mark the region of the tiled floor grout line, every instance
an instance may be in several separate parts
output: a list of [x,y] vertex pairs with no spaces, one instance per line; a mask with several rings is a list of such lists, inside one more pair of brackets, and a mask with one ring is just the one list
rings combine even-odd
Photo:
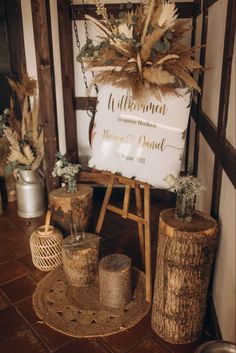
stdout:
[[35,335],[39,338],[40,341],[50,353],[52,353],[53,352],[49,346],[47,344],[40,336],[34,328],[24,316],[13,302],[7,297],[9,302],[11,306],[12,307],[13,307],[29,328],[29,329],[33,331]]
[[[3,265],[8,262],[12,260],[12,259],[15,260],[13,256],[12,258],[5,260],[1,262],[0,261],[0,265]],[[10,254],[9,253],[9,255],[10,255]]]
[[105,337],[103,336],[98,336],[100,337],[96,337],[97,341],[105,348],[111,353],[115,353],[112,349],[112,348],[107,345],[106,344],[102,339],[102,337]]
[[137,341],[121,353],[127,353],[133,348],[137,345],[139,344],[151,336],[151,335],[150,331],[146,336]]
[[15,278],[1,283],[0,286],[0,287],[4,285],[8,284],[18,279],[25,277],[31,273],[28,271],[29,272],[23,275],[19,275],[21,276],[15,277]]
[[[38,283],[43,277],[41,278],[36,278],[33,272],[19,259],[23,258],[25,256],[27,255],[25,255],[20,258],[16,260],[21,264],[19,265],[21,265],[26,269],[33,278],[36,283],[37,285]],[[45,277],[49,272],[47,272],[41,271],[45,273]]]

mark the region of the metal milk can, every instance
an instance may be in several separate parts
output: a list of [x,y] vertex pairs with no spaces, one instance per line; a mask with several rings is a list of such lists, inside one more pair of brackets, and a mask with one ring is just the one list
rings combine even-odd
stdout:
[[21,170],[18,174],[18,178],[16,182],[16,188],[17,208],[17,212],[20,217],[27,218],[31,218],[38,217],[44,214],[45,210],[45,200],[44,185],[42,177],[39,176],[38,170],[33,171],[31,170]]

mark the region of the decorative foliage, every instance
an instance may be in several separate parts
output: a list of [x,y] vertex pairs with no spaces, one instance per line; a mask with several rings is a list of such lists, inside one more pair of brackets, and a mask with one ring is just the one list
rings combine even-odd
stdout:
[[[36,90],[37,82],[31,78],[25,73],[21,83],[13,81],[14,80],[8,78],[8,81],[11,87],[16,93],[21,106],[22,113],[22,117],[21,121],[17,120],[14,111],[14,103],[11,98],[10,109],[5,109],[0,121],[0,129],[8,141],[10,146],[9,145],[10,152],[7,159],[8,159],[7,171],[10,172],[14,171],[15,176],[19,169],[36,170],[39,166],[44,156],[43,141],[43,134],[39,119],[39,104]],[[32,108],[30,102],[30,97],[32,97]]]
[[184,194],[188,197],[192,195],[198,195],[201,191],[205,190],[205,188],[201,183],[199,179],[193,175],[181,176],[177,178],[171,174],[166,176],[164,180],[169,184],[169,190],[175,192],[180,192]]
[[[203,68],[192,57],[197,48],[188,48],[180,43],[184,33],[189,29],[187,22],[177,20],[177,10],[174,3],[165,0],[161,3],[156,0],[145,1],[135,7],[130,3],[120,5],[120,11],[118,20],[109,15],[103,3],[99,0],[95,0],[97,12],[103,19],[99,20],[87,15],[85,17],[97,31],[99,43],[95,45],[89,38],[77,57],[78,61],[83,61],[87,69],[97,73],[93,81],[97,83],[111,84],[123,88],[127,88],[132,90],[133,98],[145,98],[145,95],[152,93],[160,100],[162,95],[170,94],[179,95],[177,88],[187,87],[190,89],[195,89],[200,92],[200,89],[190,74],[196,70],[200,70]],[[90,3],[95,1],[89,0]]]
[[82,165],[69,163],[65,156],[58,152],[56,155],[56,160],[54,168],[52,174],[54,177],[59,176],[59,177],[63,177],[67,186],[67,190],[70,194],[71,193],[75,192],[77,189],[75,176],[79,171],[81,166]]

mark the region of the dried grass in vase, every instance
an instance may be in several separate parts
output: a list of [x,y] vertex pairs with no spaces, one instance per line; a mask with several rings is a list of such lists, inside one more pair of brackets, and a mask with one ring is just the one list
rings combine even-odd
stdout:
[[[3,133],[3,134],[9,143],[9,148],[10,152],[7,158],[7,173],[14,172],[15,175],[18,170],[36,170],[39,166],[44,156],[43,141],[43,133],[39,119],[39,105],[37,93],[37,82],[31,78],[25,73],[21,83],[16,82],[9,78],[8,81],[11,87],[16,93],[21,106],[22,113],[22,117],[21,121],[17,120],[15,116],[13,99],[11,101],[9,109],[5,109],[6,116],[7,118],[0,123]],[[30,103],[30,96],[32,101],[32,107]]]
[[201,65],[193,59],[194,51],[199,48],[189,48],[181,44],[181,40],[183,36],[190,28],[187,22],[177,20],[177,9],[174,3],[164,0],[160,4],[157,0],[143,1],[141,4],[134,7],[131,3],[120,5],[120,11],[118,20],[109,15],[104,5],[101,0],[89,0],[88,3],[95,3],[100,20],[87,15],[84,16],[96,30],[98,34],[99,44],[94,44],[89,38],[82,48],[77,58],[78,61],[83,61],[87,70],[93,71],[95,74],[94,83],[111,84],[117,87],[130,89],[134,99],[143,99],[146,95],[151,93],[159,99],[163,96],[168,95],[179,95],[178,88],[188,88],[191,90],[196,90],[200,92],[200,89],[192,77],[193,71],[203,69]]

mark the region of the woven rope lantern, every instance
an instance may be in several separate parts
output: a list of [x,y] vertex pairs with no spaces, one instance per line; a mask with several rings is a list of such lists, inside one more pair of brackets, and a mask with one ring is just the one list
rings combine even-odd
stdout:
[[40,227],[35,231],[31,234],[30,241],[30,245],[32,257],[33,264],[39,269],[43,271],[50,271],[56,268],[62,264],[61,251],[61,245],[63,237],[60,231],[53,227],[54,226],[49,225],[51,216],[51,211],[48,211],[47,213],[45,225]]

